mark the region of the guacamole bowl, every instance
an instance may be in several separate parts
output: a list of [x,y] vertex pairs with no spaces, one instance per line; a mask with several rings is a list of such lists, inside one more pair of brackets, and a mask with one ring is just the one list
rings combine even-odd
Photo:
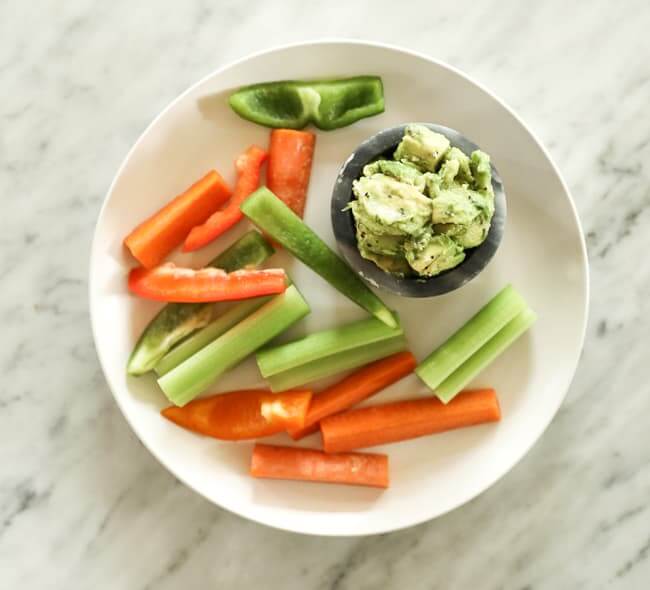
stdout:
[[[366,281],[371,285],[404,297],[430,297],[444,294],[459,288],[473,279],[486,267],[497,251],[504,232],[506,217],[506,199],[501,178],[495,167],[491,163],[492,185],[494,193],[494,212],[486,238],[478,247],[465,249],[465,259],[459,264],[432,277],[402,276],[388,272],[362,256],[357,243],[355,218],[348,206],[354,198],[353,182],[362,176],[364,166],[382,157],[390,158],[405,134],[407,123],[383,130],[366,140],[350,155],[341,168],[334,185],[331,203],[331,220],[338,248],[347,263]],[[452,145],[468,155],[479,147],[456,130],[432,123],[417,123],[446,137]]]

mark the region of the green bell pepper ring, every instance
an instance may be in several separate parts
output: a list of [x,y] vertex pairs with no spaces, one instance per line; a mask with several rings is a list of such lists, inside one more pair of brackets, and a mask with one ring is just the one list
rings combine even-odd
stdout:
[[383,87],[381,78],[374,76],[361,76],[346,79],[311,81],[281,81],[257,84],[241,88],[229,97],[229,103],[232,109],[243,118],[268,127],[279,128],[301,129],[311,123],[323,130],[332,130],[349,125],[363,118],[382,113],[384,109]]
[[[171,303],[164,306],[146,327],[135,346],[127,364],[127,373],[133,375],[141,375],[151,370],[172,347],[192,333],[213,321],[214,307],[213,303]],[[274,253],[274,249],[259,232],[250,230],[207,265],[231,272],[241,268],[258,266]]]

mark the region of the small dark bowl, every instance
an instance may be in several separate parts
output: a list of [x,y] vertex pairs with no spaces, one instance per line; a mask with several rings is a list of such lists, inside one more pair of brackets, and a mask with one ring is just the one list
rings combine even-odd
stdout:
[[[427,297],[440,295],[458,289],[478,275],[493,257],[501,242],[506,220],[506,200],[502,182],[496,169],[492,164],[492,183],[495,195],[495,211],[486,240],[478,247],[466,250],[466,257],[460,265],[429,278],[415,277],[400,278],[384,271],[370,261],[363,258],[357,249],[355,222],[351,211],[343,211],[353,197],[352,183],[362,175],[363,166],[381,156],[390,157],[403,137],[407,124],[385,129],[362,143],[343,165],[336,180],[331,201],[331,217],[338,248],[346,262],[368,283],[402,296],[413,297]],[[460,149],[468,155],[479,147],[455,130],[435,124],[419,123],[434,131],[446,136],[452,145]]]

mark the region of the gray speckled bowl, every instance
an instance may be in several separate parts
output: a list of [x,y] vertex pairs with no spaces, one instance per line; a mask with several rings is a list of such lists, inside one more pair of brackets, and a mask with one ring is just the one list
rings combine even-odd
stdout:
[[[478,275],[493,257],[501,242],[506,220],[506,200],[502,182],[496,169],[492,164],[492,183],[495,195],[495,211],[487,238],[480,246],[466,250],[466,259],[456,267],[431,278],[401,278],[383,271],[371,261],[364,259],[358,252],[355,233],[355,222],[351,211],[344,210],[353,197],[352,182],[361,176],[363,167],[380,155],[391,156],[403,136],[407,123],[381,131],[362,143],[345,162],[340,171],[334,187],[331,204],[331,219],[339,251],[350,266],[365,280],[373,286],[382,288],[399,295],[410,297],[429,297],[443,294],[459,288]],[[452,145],[468,154],[480,148],[455,130],[435,124],[419,123],[447,137]]]

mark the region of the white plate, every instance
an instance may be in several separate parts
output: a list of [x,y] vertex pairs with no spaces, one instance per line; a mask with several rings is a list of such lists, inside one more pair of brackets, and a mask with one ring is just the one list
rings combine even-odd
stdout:
[[[118,172],[100,214],[93,243],[90,273],[91,314],[96,347],[107,380],[120,408],[143,443],[162,464],[188,486],[220,506],[261,523],[298,532],[327,535],[361,535],[399,529],[434,518],[472,499],[506,473],[538,439],[560,406],[575,370],[583,342],[588,306],[588,274],[584,240],[568,189],[540,142],[504,104],[465,75],[430,58],[392,47],[350,41],[326,41],[283,47],[255,55],[221,69],[190,88],[159,115],[138,140]],[[252,444],[228,444],[193,435],[162,419],[157,412],[166,404],[152,377],[126,378],[125,363],[140,332],[160,306],[128,295],[125,274],[134,263],[122,247],[122,239],[134,226],[213,167],[233,179],[233,158],[252,142],[266,145],[269,130],[238,118],[227,106],[227,94],[240,85],[276,79],[350,76],[359,74],[381,74],[385,85],[386,113],[334,132],[319,132],[305,221],[332,245],[329,209],[332,186],[341,163],[362,140],[384,128],[410,121],[430,121],[457,129],[490,153],[502,176],[509,204],[505,239],[491,264],[479,277],[458,291],[434,299],[410,300],[382,294],[385,301],[399,310],[413,352],[420,360],[448,336],[506,283],[513,282],[540,316],[536,326],[476,380],[476,384],[496,387],[504,415],[500,424],[475,427],[375,449],[390,455],[392,485],[387,491],[340,486],[251,479],[247,471]],[[312,313],[286,336],[322,329],[363,316],[363,312],[302,265],[281,254],[276,262],[286,266],[312,306]],[[213,392],[263,385],[251,358],[216,383]],[[372,402],[426,394],[425,389],[413,375],[374,398]],[[173,259],[200,267],[245,229],[243,225],[194,257],[175,255]],[[316,435],[304,443],[318,445]],[[285,435],[273,440],[289,444]]]

